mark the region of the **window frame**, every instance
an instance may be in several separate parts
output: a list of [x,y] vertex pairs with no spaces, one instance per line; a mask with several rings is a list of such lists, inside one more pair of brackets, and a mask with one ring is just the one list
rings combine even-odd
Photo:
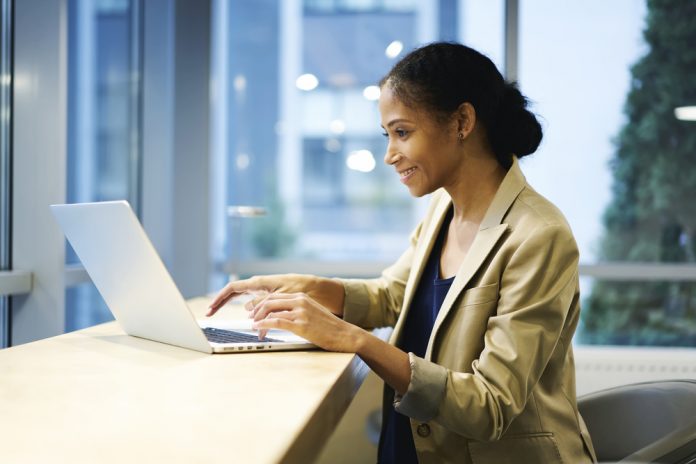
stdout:
[[11,271],[12,266],[11,253],[11,221],[12,183],[12,104],[13,72],[12,68],[13,4],[12,0],[0,0],[0,113],[8,116],[0,119],[0,349],[9,346],[11,342],[11,311],[9,295],[28,291],[25,278],[23,283],[21,277],[18,278],[17,273]]

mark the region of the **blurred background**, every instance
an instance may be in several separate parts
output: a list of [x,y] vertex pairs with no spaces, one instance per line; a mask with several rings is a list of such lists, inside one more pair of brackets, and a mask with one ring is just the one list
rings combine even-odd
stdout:
[[[382,160],[385,147],[377,109],[378,81],[400,57],[419,45],[438,40],[460,41],[489,55],[509,81],[517,81],[541,120],[546,134],[538,152],[520,164],[532,186],[562,209],[573,229],[581,251],[582,316],[576,339],[579,391],[590,391],[605,385],[660,376],[696,376],[696,168],[696,21],[696,3],[678,0],[553,1],[540,0],[0,0],[0,348],[110,321],[112,316],[50,216],[48,204],[128,199],[185,297],[214,293],[232,276],[287,272],[353,277],[374,277],[402,252],[428,201],[413,199]],[[241,215],[239,206],[261,207],[262,215]]]

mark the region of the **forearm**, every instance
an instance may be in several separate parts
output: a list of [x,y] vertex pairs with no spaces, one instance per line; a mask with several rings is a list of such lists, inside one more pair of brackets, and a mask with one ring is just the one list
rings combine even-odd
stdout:
[[387,343],[364,330],[358,329],[358,334],[356,337],[356,352],[368,365],[373,371],[398,393],[403,395],[407,390],[410,382],[411,374],[411,368],[408,354],[401,350]]
[[317,293],[319,293],[320,302],[325,304],[328,310],[339,317],[343,317],[343,308],[346,297],[346,292],[340,280],[334,279],[330,279],[323,277],[317,277],[321,283],[321,290]]

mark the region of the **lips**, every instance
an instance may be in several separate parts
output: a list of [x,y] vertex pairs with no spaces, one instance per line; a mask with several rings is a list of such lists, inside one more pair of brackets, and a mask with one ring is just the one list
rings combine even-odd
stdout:
[[412,168],[407,169],[399,172],[400,178],[403,179],[407,178],[408,177],[417,169],[416,167],[412,167]]

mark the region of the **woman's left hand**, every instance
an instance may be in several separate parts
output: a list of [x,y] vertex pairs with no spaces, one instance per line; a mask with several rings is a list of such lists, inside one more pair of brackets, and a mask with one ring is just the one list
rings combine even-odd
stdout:
[[260,338],[264,338],[269,329],[278,329],[291,331],[295,334],[328,351],[349,352],[356,352],[363,330],[358,327],[343,320],[336,316],[323,306],[304,293],[271,293],[258,303],[247,307],[254,320],[253,328],[258,329]]

